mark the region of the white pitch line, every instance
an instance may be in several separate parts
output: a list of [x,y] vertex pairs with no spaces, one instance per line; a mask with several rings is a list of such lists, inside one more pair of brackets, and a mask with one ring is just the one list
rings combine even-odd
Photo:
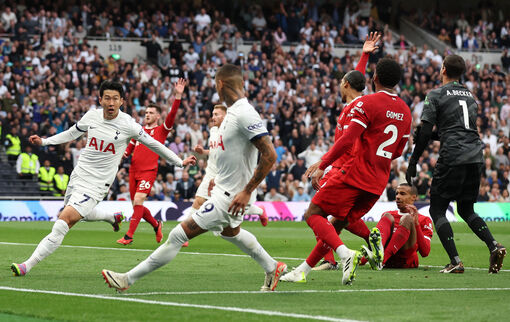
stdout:
[[[401,289],[358,289],[354,290],[350,289],[328,290],[302,290],[280,291],[272,292],[269,294],[284,294],[317,293],[348,293],[371,292],[425,292],[448,291],[510,291],[510,288],[431,288],[417,289],[403,288]],[[176,291],[178,292],[157,292],[135,293],[122,293],[122,296],[140,296],[163,295],[196,295],[219,294],[268,294],[268,292],[254,291],[186,291],[182,292]]]
[[[62,245],[59,247],[68,248],[93,249],[98,250],[128,251],[137,252],[152,252],[156,249],[146,249],[124,248],[103,247],[91,246]],[[221,256],[236,257],[251,258],[247,255],[237,254],[213,253],[187,252],[182,251],[178,254],[198,255],[207,256]],[[39,244],[26,243],[0,242],[0,245],[25,246],[36,246]],[[273,257],[277,259],[289,260],[304,261],[306,258],[280,257]],[[487,268],[471,267],[464,267],[465,269],[476,270],[487,270]],[[429,267],[438,268],[443,268],[443,266],[424,265],[419,268]],[[501,269],[500,272],[510,272],[510,269]]]
[[258,315],[277,316],[301,319],[315,320],[339,322],[359,322],[359,320],[344,319],[326,316],[318,316],[293,313],[288,313],[277,311],[263,310],[247,308],[235,307],[219,306],[184,303],[159,301],[140,299],[136,298],[118,297],[96,294],[64,292],[45,290],[18,288],[0,286],[0,290],[30,293],[50,294],[55,295],[70,296],[88,298],[117,301],[130,302],[177,307],[198,308],[202,309],[226,311],[233,312],[250,313]]

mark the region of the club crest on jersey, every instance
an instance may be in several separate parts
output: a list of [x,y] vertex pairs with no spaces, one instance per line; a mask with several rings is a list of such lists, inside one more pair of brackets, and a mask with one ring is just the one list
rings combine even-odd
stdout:
[[92,137],[89,143],[88,147],[94,148],[96,151],[107,152],[111,152],[112,154],[116,154],[115,152],[115,148],[113,143],[110,143],[105,146],[104,147],[105,143],[104,140],[100,140],[99,146],[98,144],[98,140],[94,137]]
[[121,132],[117,130],[116,131],[116,136],[114,138],[116,141],[118,138],[118,136]]

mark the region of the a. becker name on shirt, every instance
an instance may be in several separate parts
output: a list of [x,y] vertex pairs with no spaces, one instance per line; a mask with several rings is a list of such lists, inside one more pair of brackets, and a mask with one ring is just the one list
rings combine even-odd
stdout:
[[447,90],[447,95],[450,96],[463,96],[472,97],[472,93],[468,91],[460,90]]

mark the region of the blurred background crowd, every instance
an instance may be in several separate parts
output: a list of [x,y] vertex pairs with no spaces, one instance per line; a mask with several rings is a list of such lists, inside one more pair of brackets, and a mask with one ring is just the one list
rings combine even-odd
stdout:
[[[402,35],[396,36],[388,27],[387,1],[356,1],[296,1],[276,2],[268,6],[253,5],[248,2],[207,1],[171,2],[152,6],[126,1],[122,6],[95,1],[84,4],[60,1],[5,2],[0,8],[0,33],[5,35],[0,41],[0,107],[1,141],[8,158],[21,177],[28,159],[37,155],[35,176],[42,171],[69,175],[86,144],[86,137],[62,146],[30,147],[27,140],[30,135],[50,136],[66,130],[88,110],[98,108],[98,87],[105,79],[114,79],[124,83],[126,94],[123,110],[142,124],[145,107],[150,103],[160,104],[167,114],[173,100],[173,84],[180,76],[189,80],[172,133],[165,144],[183,158],[193,153],[193,148],[198,144],[206,147],[212,107],[219,99],[214,86],[214,78],[217,67],[227,62],[240,65],[244,72],[246,95],[259,112],[269,131],[278,155],[277,163],[258,190],[258,199],[269,201],[309,201],[314,192],[304,173],[307,167],[320,159],[333,143],[336,120],[344,106],[339,91],[340,78],[355,67],[361,54],[361,48],[354,47],[339,56],[334,56],[333,47],[362,44],[367,34],[372,31],[384,32],[380,49],[370,57],[366,72],[366,94],[372,93],[371,79],[378,59],[390,55],[401,63],[404,74],[397,90],[412,110],[415,126],[419,123],[426,93],[440,84],[439,72],[445,52],[413,46]],[[478,125],[485,148],[485,169],[480,191],[479,201],[510,201],[508,188],[509,178],[510,58],[504,50],[499,64],[491,66],[468,63],[467,71],[462,81],[479,101]],[[482,10],[465,15],[398,11],[434,33],[453,48],[501,48],[509,44],[510,23],[486,6]],[[149,200],[191,200],[204,174],[207,160],[199,155],[198,165],[181,169],[173,167],[160,160],[159,173]],[[147,48],[147,60],[136,59],[129,61],[114,56],[104,57],[88,41],[93,37],[120,37],[139,42]],[[439,142],[432,142],[419,163],[419,175],[416,181],[421,200],[427,200],[433,171],[438,158]],[[388,186],[380,200],[395,201],[396,186],[405,180],[406,162],[412,150],[410,145],[402,157],[394,161]],[[130,158],[124,159],[108,198],[112,200],[129,200],[128,178]],[[251,45],[249,52],[239,52],[239,45]],[[56,192],[58,183],[52,182]]]

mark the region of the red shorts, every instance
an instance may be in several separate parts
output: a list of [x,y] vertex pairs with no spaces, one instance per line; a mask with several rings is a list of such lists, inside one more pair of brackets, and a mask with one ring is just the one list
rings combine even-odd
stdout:
[[405,250],[401,249],[388,260],[385,264],[384,268],[417,268],[419,265],[418,257],[416,248],[411,248]]
[[341,169],[337,167],[332,167],[321,179],[319,182],[320,187],[321,186],[324,184],[337,173],[341,170]]
[[340,220],[347,220],[351,223],[361,219],[373,206],[379,198],[379,196],[347,184],[343,182],[343,176],[339,170],[336,175],[332,175],[324,184],[312,199],[312,203],[318,206],[326,213]]
[[134,171],[129,173],[129,187],[131,200],[134,200],[135,193],[138,192],[150,194],[151,189],[154,182],[157,176],[157,171]]

